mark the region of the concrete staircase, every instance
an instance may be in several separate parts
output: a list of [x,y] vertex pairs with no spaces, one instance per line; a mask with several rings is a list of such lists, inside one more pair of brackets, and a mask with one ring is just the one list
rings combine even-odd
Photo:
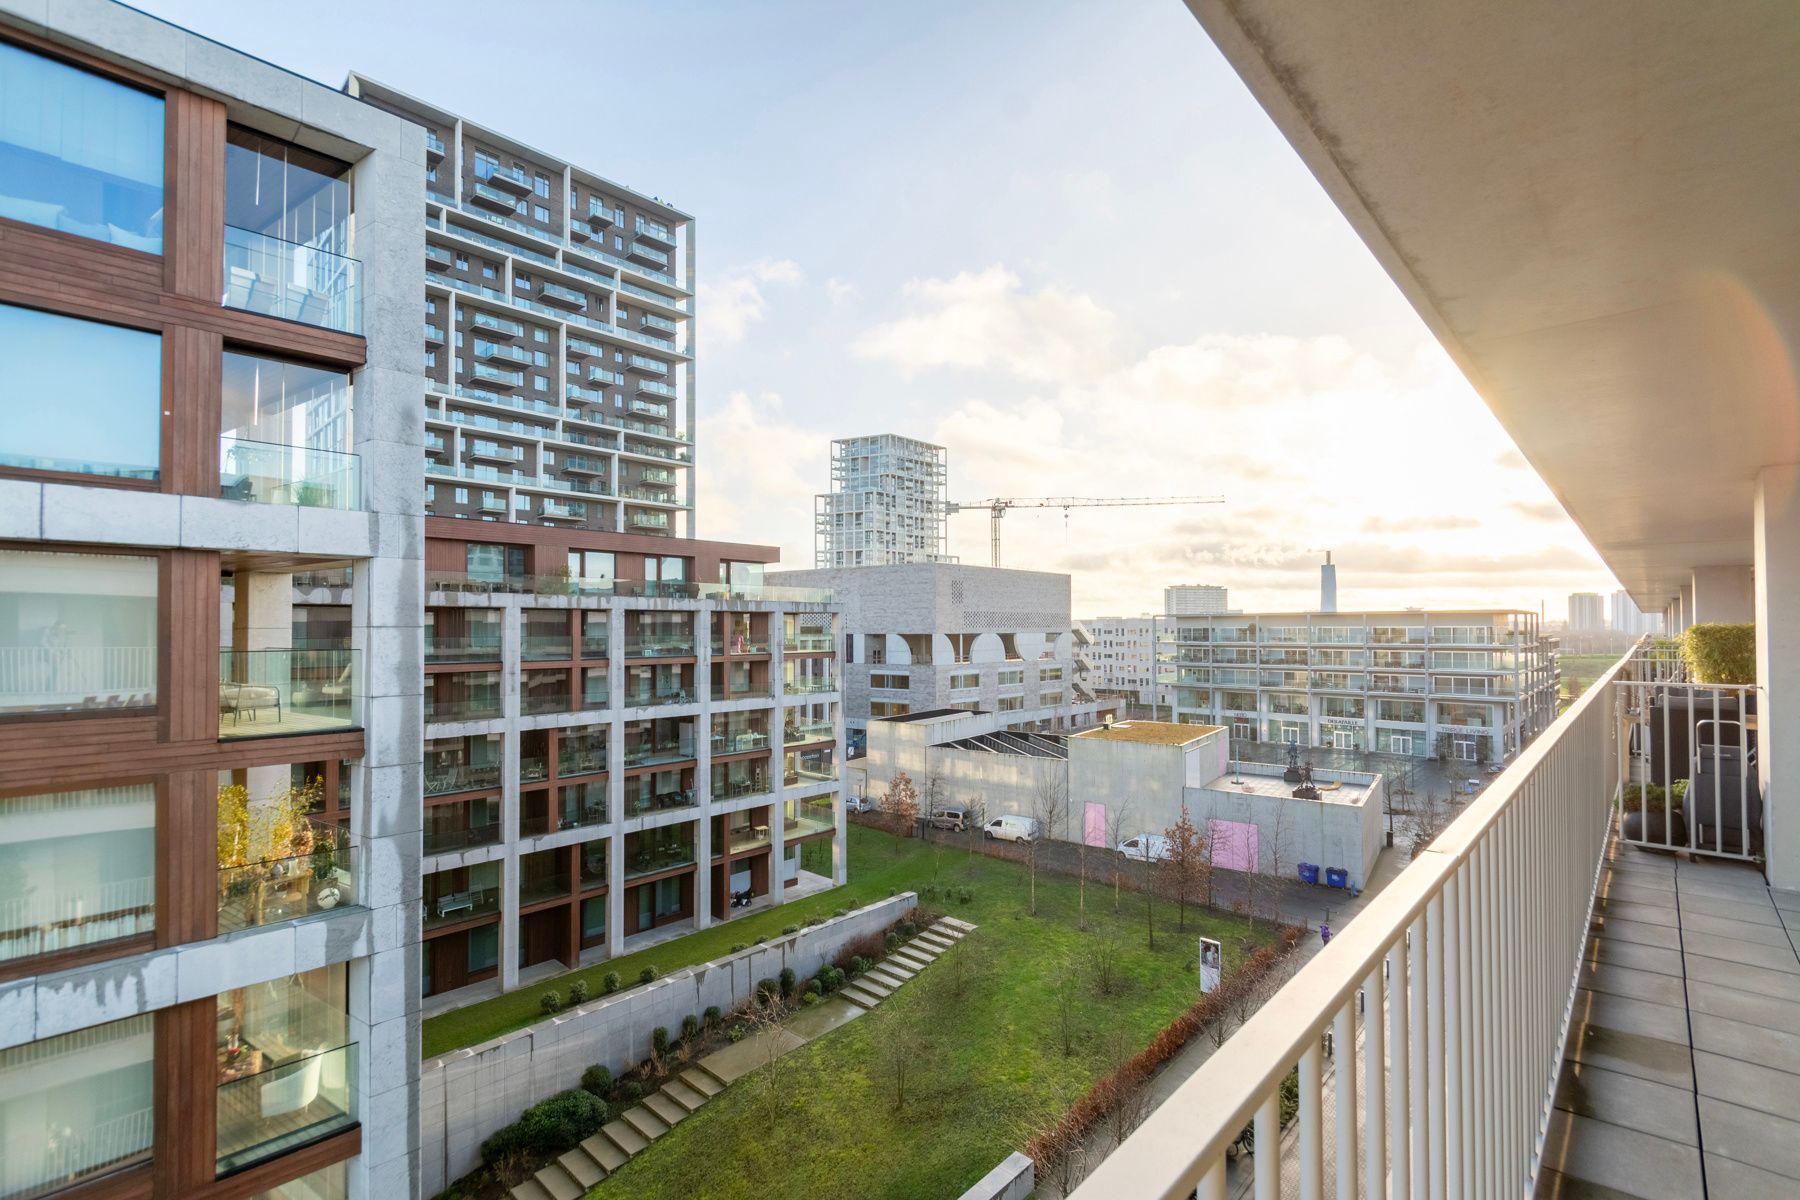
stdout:
[[[726,1068],[711,1069],[703,1058],[579,1145],[510,1190],[512,1200],[576,1200],[726,1088],[735,1076],[721,1074]],[[873,1008],[977,927],[948,916],[911,939],[836,994],[862,1010]],[[797,1046],[801,1040],[789,1038]]]

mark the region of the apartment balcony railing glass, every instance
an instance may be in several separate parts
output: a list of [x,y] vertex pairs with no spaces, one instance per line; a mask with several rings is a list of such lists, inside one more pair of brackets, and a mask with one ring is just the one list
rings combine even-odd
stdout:
[[733,825],[728,832],[728,841],[731,853],[736,855],[767,847],[772,841],[771,829],[766,823],[752,825]]
[[[678,398],[678,390],[673,386],[653,379],[640,379],[636,385],[635,390],[640,393],[646,393],[672,399]],[[654,364],[657,360],[645,360]]]
[[814,750],[788,752],[784,757],[785,781],[788,786],[802,786],[806,784],[837,780],[834,748],[826,747]]
[[692,829],[690,823],[651,830],[628,840],[625,874],[627,879],[692,866],[696,860],[696,855]]
[[802,721],[784,726],[784,745],[796,745],[811,742],[832,740],[835,735],[835,724],[830,721]]
[[784,637],[784,650],[789,653],[811,653],[832,652],[835,648],[835,641],[831,634],[791,634]]
[[361,508],[359,457],[355,454],[301,446],[281,445],[228,436],[220,437],[220,498],[249,502],[351,510]]
[[458,827],[452,826],[433,827],[429,823],[424,831],[423,842],[424,852],[428,854],[448,853],[497,843],[501,837],[501,827],[498,821]]
[[603,825],[609,820],[607,785],[603,780],[566,786],[560,789],[558,811],[558,827],[562,829]]
[[520,904],[527,905],[565,897],[571,892],[570,875],[565,872],[549,874],[525,875],[519,886]]
[[695,758],[695,751],[690,743],[674,743],[627,745],[624,754],[624,765],[628,768],[683,762]]
[[764,794],[773,790],[770,778],[766,771],[727,771],[720,769],[715,770],[710,793],[714,801],[732,800],[746,796]]
[[787,679],[783,689],[790,694],[816,694],[831,693],[838,690],[838,682],[835,677],[826,675],[804,675]]
[[424,795],[431,796],[449,794],[462,791],[495,789],[501,786],[501,764],[496,762],[484,763],[435,764],[428,761],[424,772]]
[[607,734],[603,729],[584,733],[564,731],[561,738],[558,757],[558,776],[569,776],[607,771],[608,767],[608,751]]
[[[222,1065],[216,1097],[216,1169],[221,1175],[276,1156],[357,1124],[356,1089],[350,1085],[356,1077],[357,1044],[353,1043],[307,1052],[274,1066],[237,1073]],[[265,1052],[252,1051],[254,1064],[270,1061]]]
[[261,737],[353,727],[353,697],[358,680],[356,651],[339,649],[220,650],[219,718],[221,739]]
[[439,636],[428,626],[425,631],[425,660],[427,664],[441,664],[471,662],[498,662],[501,657],[501,645],[497,629],[493,633],[461,636]]
[[499,717],[502,711],[498,671],[427,675],[425,682],[425,718],[428,723],[490,719]]
[[529,633],[521,636],[521,652],[523,659],[530,661],[563,660],[571,658],[571,638],[565,630],[557,633]]
[[357,260],[322,249],[227,225],[224,230],[223,305],[352,334],[362,333],[361,264]]
[[224,866],[233,839],[221,837],[222,864],[218,870],[218,929],[221,934],[284,922],[356,903],[354,855],[347,830],[333,824],[305,820],[303,837],[312,847],[304,854]]
[[653,792],[648,790],[635,793],[628,792],[624,801],[626,817],[638,817],[654,813],[694,807],[698,803],[695,791],[689,787],[670,790]]
[[497,886],[453,891],[439,891],[434,897],[429,888],[423,902],[425,928],[429,929],[493,915],[500,911],[500,890]]
[[836,831],[835,807],[829,799],[822,801],[790,801],[786,803],[784,817],[784,837],[788,840]]
[[695,655],[696,638],[691,634],[629,635],[625,638],[624,651],[626,658],[683,657]]

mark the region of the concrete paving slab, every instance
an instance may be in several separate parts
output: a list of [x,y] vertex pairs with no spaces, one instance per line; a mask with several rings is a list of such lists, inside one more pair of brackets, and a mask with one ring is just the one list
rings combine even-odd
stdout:
[[776,1043],[774,1053],[778,1056],[804,1044],[803,1040],[784,1028],[760,1031],[701,1059],[699,1065],[725,1083],[730,1084],[770,1060],[770,1041]]
[[1689,1012],[1691,1042],[1694,1048],[1730,1058],[1743,1058],[1770,1067],[1800,1076],[1800,1035],[1750,1025],[1702,1012]]
[[591,1136],[582,1142],[579,1148],[586,1152],[588,1156],[598,1163],[609,1173],[616,1170],[626,1162],[629,1157],[609,1138],[602,1133]]
[[1774,946],[1738,938],[1708,935],[1703,937],[1684,936],[1684,949],[1687,954],[1800,975],[1800,960],[1791,946]]
[[802,1008],[788,1021],[787,1028],[804,1042],[809,1042],[861,1015],[865,1010],[845,1000],[840,995],[827,998],[817,1005]]
[[623,1115],[623,1120],[633,1128],[648,1141],[653,1141],[669,1131],[669,1125],[663,1121],[649,1108],[642,1104],[629,1108]]
[[1576,1064],[1561,1077],[1554,1103],[1559,1108],[1579,1116],[1623,1126],[1697,1147],[1699,1143],[1693,1095],[1689,1089],[1668,1086],[1606,1069]]
[[1685,1003],[1685,993],[1682,980],[1678,977],[1614,965],[1600,964],[1589,961],[1583,964],[1581,986],[1597,992],[1622,996],[1679,1007]]
[[1642,971],[1657,972],[1678,978],[1683,975],[1682,957],[1679,951],[1661,949],[1607,938],[1589,941],[1588,961],[1621,966]]
[[578,1147],[558,1157],[557,1162],[584,1190],[593,1187],[603,1180],[608,1171],[582,1149]]
[[1560,1130],[1553,1128],[1551,1133],[1563,1135],[1546,1142],[1544,1160],[1552,1169],[1573,1179],[1598,1183],[1649,1200],[1689,1200],[1703,1194],[1700,1154],[1696,1148],[1622,1126],[1563,1112]]
[[1676,950],[1680,948],[1680,927],[1672,925],[1657,925],[1621,918],[1603,918],[1596,922],[1596,932],[1607,938],[1665,949]]
[[[1784,1000],[1690,979],[1687,985],[1690,1008],[1694,1011],[1730,1019],[1746,1025],[1800,1035],[1800,1003]],[[1800,1094],[1795,1099],[1800,1105]]]
[[1699,1094],[1785,1117],[1794,1112],[1795,1097],[1800,1095],[1800,1077],[1762,1064],[1696,1050],[1693,1056],[1693,1068]]
[[[1707,1152],[1800,1182],[1800,1122],[1703,1095],[1699,1101],[1700,1124]],[[1790,1195],[1800,1192],[1800,1185],[1791,1187]],[[1723,1193],[1715,1185],[1712,1190],[1715,1195]]]
[[649,1144],[647,1139],[630,1124],[620,1118],[612,1121],[603,1126],[601,1132],[609,1139],[628,1157],[632,1156],[640,1152]]

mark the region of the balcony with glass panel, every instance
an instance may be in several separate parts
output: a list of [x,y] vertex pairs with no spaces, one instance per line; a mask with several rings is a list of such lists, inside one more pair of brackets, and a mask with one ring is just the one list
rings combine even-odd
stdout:
[[[149,1159],[154,1138],[156,1017],[147,1013],[0,1050],[0,1078],[8,1081],[0,1099],[9,1146],[1,1183],[8,1197],[40,1197],[65,1191],[80,1192],[83,1184]],[[0,44],[0,68],[4,68],[6,47]]]
[[572,656],[572,644],[567,613],[559,610],[535,612],[529,610],[522,614],[521,655],[527,661],[569,660]]
[[787,801],[784,806],[784,839],[789,842],[825,834],[834,834],[836,830],[836,814],[833,800],[827,796],[815,800],[799,801]]
[[253,738],[354,728],[355,699],[360,682],[357,651],[345,649],[294,649],[238,650],[224,649],[219,652],[219,738],[224,739]]
[[667,530],[670,526],[669,513],[652,511],[634,510],[628,513],[627,524],[634,528],[656,530]]
[[300,975],[222,993],[217,998],[216,1168],[221,1175],[282,1155],[300,1146],[356,1125],[357,1045],[348,1038],[346,967],[339,963]]
[[356,903],[355,858],[348,831],[335,823],[317,821],[308,816],[305,789],[291,786],[287,766],[220,772],[217,898],[218,927],[221,934],[289,921]]
[[471,365],[471,373],[474,378],[499,386],[511,388],[522,388],[525,382],[525,372],[507,369],[482,362],[476,362]]
[[498,798],[490,797],[466,801],[427,805],[424,810],[423,850],[427,854],[451,853],[498,843],[501,839]]
[[499,614],[496,610],[456,609],[428,609],[425,631],[425,661],[427,665],[475,662],[498,662],[501,657],[501,636]]
[[697,699],[694,689],[692,664],[675,665],[635,666],[627,669],[623,702],[626,707],[662,706],[694,703]]
[[[795,695],[832,693],[838,691],[838,682],[835,675],[824,672],[795,670],[793,664],[789,664],[784,685],[784,692]],[[1254,677],[1249,681],[1254,683]]]
[[470,324],[472,328],[480,331],[490,337],[499,338],[516,338],[524,336],[525,327],[521,322],[497,316],[474,309],[470,314]]
[[494,915],[500,911],[499,863],[491,862],[423,875],[423,926],[427,930],[458,924]]
[[692,614],[627,613],[624,652],[626,658],[693,657],[696,643]]
[[694,723],[691,718],[675,719],[661,718],[629,723],[625,731],[624,766],[628,769],[683,762],[695,758]]
[[817,749],[787,752],[784,756],[784,781],[787,786],[792,787],[835,781],[838,777],[835,755],[835,747],[822,747]]
[[632,833],[626,836],[624,849],[625,879],[632,879],[693,866],[696,861],[695,830],[691,822]]
[[362,331],[361,263],[355,259],[315,246],[292,242],[264,233],[228,226],[224,231],[225,246],[222,305],[357,335]]
[[520,685],[520,711],[524,716],[571,712],[570,671],[564,668],[522,670]]
[[558,775],[563,777],[608,771],[608,734],[604,728],[584,729],[569,729],[559,733]]
[[795,718],[787,721],[784,727],[783,738],[784,746],[793,746],[822,741],[831,741],[835,739],[835,723],[829,719],[815,719]]
[[571,874],[566,850],[560,848],[521,855],[519,862],[520,875],[519,900],[522,907],[567,898],[571,892]]
[[698,800],[693,783],[693,770],[689,769],[657,772],[627,780],[623,792],[623,815],[628,819],[697,806]]
[[638,241],[634,241],[627,247],[627,258],[634,262],[665,270],[669,267],[671,259],[669,253]]
[[0,903],[0,964],[148,934],[155,932],[156,806],[155,787],[145,784],[0,798],[0,842],[13,899]]
[[557,829],[592,827],[605,824],[609,821],[608,800],[609,783],[601,780],[562,786],[559,790],[557,813]]
[[553,304],[577,311],[586,310],[588,303],[587,297],[579,291],[559,284],[545,282],[540,285],[540,297],[546,303]]
[[463,791],[498,789],[501,785],[501,737],[495,734],[425,739],[423,786],[425,796],[445,795]]
[[501,716],[500,676],[497,671],[427,673],[424,683],[425,719],[428,723],[492,719]]
[[517,199],[512,193],[495,186],[485,181],[478,180],[470,183],[465,189],[465,195],[467,202],[498,213],[511,214],[516,211]]

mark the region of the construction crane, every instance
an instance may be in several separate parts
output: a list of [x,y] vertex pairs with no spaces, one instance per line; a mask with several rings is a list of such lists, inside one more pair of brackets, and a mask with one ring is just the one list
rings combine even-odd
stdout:
[[1099,498],[1077,497],[999,497],[970,502],[947,502],[946,513],[986,510],[990,514],[991,530],[991,566],[1001,566],[1001,536],[1002,520],[1009,509],[1063,509],[1066,521],[1068,509],[1079,507],[1169,506],[1224,503],[1223,496],[1187,496],[1183,497],[1119,497]]

